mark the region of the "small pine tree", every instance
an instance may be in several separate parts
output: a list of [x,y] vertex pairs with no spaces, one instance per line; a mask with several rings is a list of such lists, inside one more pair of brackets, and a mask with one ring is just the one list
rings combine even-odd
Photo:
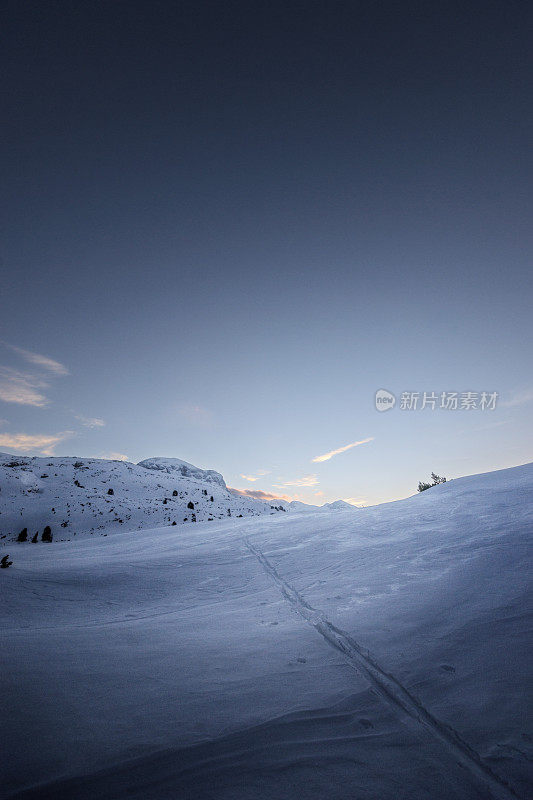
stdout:
[[32,538],[31,541],[33,543],[37,543],[38,541],[38,530]]
[[17,538],[17,542],[26,542],[28,537],[28,535],[27,528],[23,528],[20,533],[19,533]]
[[418,487],[418,491],[421,492],[433,487],[434,486],[442,484],[446,482],[446,477],[441,477],[432,472],[431,477],[432,483],[423,482],[419,482]]
[[114,495],[114,490],[111,488],[109,488],[107,492],[108,495]]
[[6,555],[0,560],[0,568],[4,569],[7,568],[12,565],[13,561],[9,561],[9,557],[10,556]]
[[197,521],[196,519],[196,515],[197,514],[193,513],[191,519],[191,521],[195,523]]
[[227,516],[230,517],[232,516],[231,511],[231,510],[229,507],[227,510]]
[[210,502],[214,502],[214,498],[211,494],[210,498]]
[[174,497],[178,496],[178,491],[175,489],[172,494]]
[[43,531],[43,533],[41,539],[44,543],[45,542],[51,543],[53,538],[50,526],[46,526]]
[[194,503],[191,501],[189,501],[187,505],[187,508],[191,510],[194,510]]

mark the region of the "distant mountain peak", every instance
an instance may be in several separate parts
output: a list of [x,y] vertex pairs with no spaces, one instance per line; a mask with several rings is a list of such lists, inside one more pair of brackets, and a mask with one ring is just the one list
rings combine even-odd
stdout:
[[177,473],[185,477],[203,482],[214,483],[226,489],[226,484],[222,475],[214,470],[204,470],[190,463],[177,458],[153,457],[140,461],[137,465],[146,469],[162,471],[170,474]]
[[357,507],[343,500],[338,500],[333,502],[325,504],[321,507],[325,509],[336,510],[353,510],[357,508]]

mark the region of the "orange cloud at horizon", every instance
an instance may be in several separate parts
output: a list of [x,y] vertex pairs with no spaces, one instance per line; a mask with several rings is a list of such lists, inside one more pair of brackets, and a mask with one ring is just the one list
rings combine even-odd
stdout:
[[227,486],[228,490],[245,497],[249,497],[261,500],[269,501],[272,500],[283,500],[290,503],[292,500],[298,498],[283,494],[272,494],[272,493],[259,490],[245,489],[241,489]]

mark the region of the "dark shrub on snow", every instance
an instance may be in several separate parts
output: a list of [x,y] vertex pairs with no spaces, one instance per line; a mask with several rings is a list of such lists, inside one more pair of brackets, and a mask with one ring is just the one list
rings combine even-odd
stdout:
[[46,526],[43,531],[42,537],[42,541],[45,542],[52,542],[52,534],[50,526]]

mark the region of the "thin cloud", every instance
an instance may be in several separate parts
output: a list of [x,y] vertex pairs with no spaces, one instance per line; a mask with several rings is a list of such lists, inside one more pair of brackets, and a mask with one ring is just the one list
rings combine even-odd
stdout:
[[6,402],[37,407],[43,407],[49,402],[47,398],[40,390],[46,388],[48,384],[41,379],[28,373],[24,373],[9,367],[0,366],[0,400]]
[[533,387],[522,391],[513,393],[507,400],[501,400],[497,403],[499,407],[514,407],[528,404],[533,402]]
[[27,361],[44,369],[52,373],[57,376],[64,376],[70,373],[66,366],[55,360],[41,354],[35,353],[7,343],[4,343],[8,348],[19,355]]
[[42,455],[49,456],[54,455],[54,450],[57,445],[66,439],[74,435],[74,431],[66,431],[53,435],[42,434],[34,435],[25,434],[21,433],[17,434],[0,434],[0,447],[6,447],[17,452],[25,453],[33,451],[36,451]]
[[331,451],[327,453],[313,458],[311,461],[317,463],[327,461],[333,457],[348,450],[358,446],[369,442],[374,440],[374,437],[369,437],[359,441],[354,442]]
[[356,498],[343,498],[344,502],[348,503],[355,506],[361,507],[366,503],[366,499]]
[[249,475],[241,474],[240,476],[241,478],[251,482],[254,482],[267,475],[271,473],[270,472],[265,470],[258,470],[256,475]]
[[267,501],[280,500],[284,500],[287,502],[291,502],[292,498],[288,495],[282,494],[277,495],[259,490],[244,489],[240,489],[228,487],[229,491],[240,496],[252,498]]
[[[39,373],[27,372],[4,366],[0,366],[0,399],[5,402],[36,407],[44,407],[50,402],[42,390],[48,388],[48,383]],[[61,363],[44,355],[32,352],[2,341],[3,345],[20,356],[28,362],[49,373],[48,378],[68,375],[68,369]]]
[[105,420],[98,418],[85,417],[84,415],[75,415],[75,418],[80,421],[83,426],[90,428],[95,428],[104,427],[106,424]]
[[303,476],[302,478],[296,479],[289,481],[284,482],[280,484],[275,484],[276,488],[293,487],[291,486],[302,487],[311,487],[317,485],[318,483],[317,475],[315,474]]

